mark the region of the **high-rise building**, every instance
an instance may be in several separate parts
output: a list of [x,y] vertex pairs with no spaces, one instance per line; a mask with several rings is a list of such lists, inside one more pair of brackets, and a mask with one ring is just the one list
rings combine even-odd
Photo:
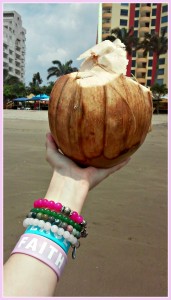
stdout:
[[[136,3],[138,4],[130,3],[102,3],[102,10],[101,14],[99,14],[102,18],[102,41],[110,34],[111,29],[116,28],[116,27],[129,29],[130,27],[134,27],[134,35],[142,41],[145,33],[152,33],[157,32],[160,36],[163,30],[166,30],[166,35],[167,37],[168,19],[168,3]],[[153,51],[149,51],[146,57],[143,56],[143,48],[137,51],[133,51],[128,67],[128,75],[133,74],[142,85],[150,86],[154,83],[155,77],[155,73],[157,65],[157,57]],[[159,59],[159,63],[157,77],[157,82],[160,84],[167,84],[168,72],[167,65],[168,67],[168,57],[167,53],[160,55]]]
[[15,76],[21,81],[24,82],[25,70],[25,55],[26,47],[25,43],[26,39],[25,34],[26,36],[26,30],[22,27],[22,23],[21,16],[15,11],[5,11],[3,14],[3,68],[8,70],[8,74]]

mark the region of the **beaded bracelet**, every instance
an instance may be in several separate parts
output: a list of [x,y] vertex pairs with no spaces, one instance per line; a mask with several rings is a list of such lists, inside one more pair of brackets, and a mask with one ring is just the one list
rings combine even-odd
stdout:
[[[32,208],[27,217],[23,222],[24,227],[30,227],[26,229],[26,233],[38,235],[45,237],[53,241],[63,249],[67,254],[69,245],[73,248],[72,257],[75,258],[76,256],[76,249],[80,246],[80,242],[77,240],[81,237],[86,237],[88,234],[86,230],[87,223],[82,216],[75,211],[71,211],[71,209],[62,205],[61,203],[56,203],[53,201],[48,201],[50,200],[40,198],[34,201],[34,208]],[[59,236],[55,237],[56,233],[63,237],[63,243],[59,242]]]
[[68,241],[62,236],[56,234],[50,231],[46,231],[43,229],[37,226],[36,226],[31,225],[27,227],[25,231],[26,234],[33,234],[42,236],[54,242],[64,250],[66,254],[67,254],[71,246],[71,243]]
[[38,198],[40,199],[35,200],[34,203],[34,208],[47,208],[56,212],[61,212],[68,216],[72,220],[76,223],[80,224],[84,226],[87,224],[86,222],[81,215],[80,215],[75,211],[71,211],[71,209],[62,205],[60,202],[56,203],[53,201],[52,200],[50,201],[46,199]]
[[[73,222],[73,221],[66,217],[61,218],[62,215],[59,215],[57,220],[54,216],[48,215],[51,214],[44,209],[33,208],[29,213],[27,216],[27,218],[31,218],[40,220],[51,223],[52,225],[56,225],[61,228],[66,229],[71,233],[72,232],[74,236],[78,237],[76,238],[82,237],[86,237],[88,234],[85,227],[81,228],[81,226],[80,225]],[[46,212],[45,214],[42,212]],[[70,220],[69,221],[69,222],[66,221]],[[61,221],[63,220],[64,222]],[[39,211],[41,212],[38,212]]]
[[56,225],[52,225],[52,224],[48,222],[43,222],[45,221],[31,218],[26,218],[23,222],[23,226],[27,228],[27,227],[31,225],[32,226],[37,226],[42,229],[46,231],[53,231],[51,232],[58,234],[56,235],[62,236],[74,246],[78,244],[78,242],[77,237],[76,237],[68,231],[66,231],[62,228],[61,228]]
[[33,217],[33,218],[37,217],[38,219],[42,219],[46,221],[48,220],[51,223],[55,222],[55,219],[59,219],[61,223],[62,222],[69,224],[67,225],[72,225],[73,227],[79,231],[81,231],[83,227],[79,224],[75,222],[68,217],[59,213],[53,212],[55,211],[50,211],[49,209],[37,208],[33,208],[30,210],[30,214],[29,212],[28,217]]

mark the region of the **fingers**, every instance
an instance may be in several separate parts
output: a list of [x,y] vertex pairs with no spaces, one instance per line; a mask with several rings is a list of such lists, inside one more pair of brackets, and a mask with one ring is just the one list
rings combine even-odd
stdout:
[[[88,167],[83,169],[81,168],[77,165],[70,159],[64,155],[63,154],[58,148],[51,134],[52,133],[47,133],[46,138],[46,159],[50,164],[52,167],[58,170],[61,169],[69,170],[70,174],[74,174],[78,173],[76,177],[80,176],[80,180],[82,178],[87,178],[87,180],[90,184],[90,189],[97,185],[100,182],[111,174],[117,171],[123,167],[129,162],[130,158],[127,159],[121,163],[111,168],[105,169],[99,169],[92,167]],[[75,170],[72,173],[71,170]]]
[[57,145],[56,144],[51,134],[52,133],[47,133],[46,136],[46,160],[54,167],[55,167],[55,163],[56,165],[58,159],[60,159],[59,155],[60,156],[61,155],[58,151]]
[[94,187],[107,177],[113,173],[117,171],[123,167],[129,162],[130,158],[127,159],[121,163],[111,168],[105,169],[95,169],[94,167],[94,172],[92,172],[92,174],[90,182],[90,189]]
[[128,158],[121,163],[113,167],[108,169],[109,173],[109,175],[120,169],[126,165],[130,160],[131,158],[130,157]]
[[57,169],[62,168],[66,168],[70,166],[72,162],[70,159],[65,156],[64,155],[60,149],[58,149],[58,147],[53,138],[51,134],[52,133],[47,133],[46,136],[46,159],[50,164],[53,168]]

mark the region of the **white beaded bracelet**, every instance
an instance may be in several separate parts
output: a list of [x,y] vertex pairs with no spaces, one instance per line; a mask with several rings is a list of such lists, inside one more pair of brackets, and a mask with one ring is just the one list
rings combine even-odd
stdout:
[[23,226],[27,228],[29,226],[37,226],[42,229],[46,231],[50,231],[60,236],[62,236],[69,242],[74,246],[78,247],[79,243],[78,239],[72,234],[68,231],[66,231],[62,228],[58,227],[57,225],[53,225],[49,222],[46,222],[42,220],[31,218],[25,218],[23,222]]

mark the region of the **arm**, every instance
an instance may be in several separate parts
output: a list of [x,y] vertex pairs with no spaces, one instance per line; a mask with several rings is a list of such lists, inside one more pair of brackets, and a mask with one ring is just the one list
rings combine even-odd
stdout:
[[[65,206],[70,207],[71,209],[80,213],[87,195],[88,191],[112,173],[118,170],[126,164],[128,160],[116,166],[109,169],[97,169],[92,167],[84,168],[85,169],[80,168],[71,160],[59,153],[53,140],[51,135],[47,133],[46,144],[46,158],[52,167],[53,169],[53,174],[45,198],[56,202],[60,202]],[[26,296],[30,297],[39,296],[53,296],[57,282],[57,278],[55,272],[50,267],[33,257],[23,254],[16,253],[10,256],[4,267],[4,296]]]

